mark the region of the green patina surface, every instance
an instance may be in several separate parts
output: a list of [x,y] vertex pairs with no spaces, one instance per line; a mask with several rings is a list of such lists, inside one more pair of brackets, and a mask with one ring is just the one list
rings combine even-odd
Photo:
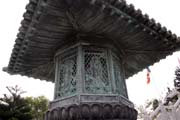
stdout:
[[[116,94],[121,95],[125,97],[127,97],[127,92],[123,72],[122,66],[117,56],[113,56],[112,54],[107,51],[111,50],[108,48],[84,47],[80,52],[76,52],[79,50],[68,50],[64,53],[58,56],[57,65],[57,76],[55,93],[55,97],[57,98],[61,98],[74,95],[83,93],[86,94]],[[78,56],[81,56],[79,61]],[[79,68],[81,65],[82,69]],[[78,71],[80,69],[81,73]],[[82,80],[81,82],[79,81]]]

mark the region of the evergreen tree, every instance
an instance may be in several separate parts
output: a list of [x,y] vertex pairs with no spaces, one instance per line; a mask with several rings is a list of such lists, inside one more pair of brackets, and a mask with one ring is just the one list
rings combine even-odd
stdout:
[[0,119],[5,120],[31,120],[32,118],[31,111],[30,113],[31,109],[31,108],[28,104],[27,100],[21,97],[21,93],[22,94],[25,92],[23,91],[17,86],[13,87],[6,87],[10,93],[11,95],[9,96],[6,94],[5,93],[3,98],[0,98],[0,114],[1,118]]

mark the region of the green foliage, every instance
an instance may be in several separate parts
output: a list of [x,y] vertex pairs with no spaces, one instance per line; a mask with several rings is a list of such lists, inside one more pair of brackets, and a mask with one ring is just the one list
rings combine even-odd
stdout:
[[27,97],[26,100],[28,101],[29,105],[31,108],[31,114],[33,115],[33,119],[36,120],[43,120],[44,113],[47,111],[48,107],[48,99],[43,96],[40,96],[35,98],[33,97]]
[[21,97],[21,93],[22,94],[25,92],[23,91],[17,86],[14,87],[6,87],[10,93],[11,95],[9,96],[6,94],[5,93],[3,98],[0,98],[0,113],[1,119],[6,120],[31,120],[32,118],[31,112],[30,114],[31,109],[28,104],[28,103],[25,99]]
[[23,98],[22,99],[21,94],[25,93],[25,92],[21,90],[22,89],[17,86],[13,87],[7,87],[7,88],[11,95],[9,96],[6,94],[5,93],[3,98],[0,98],[0,120],[43,120],[44,113],[47,111],[48,107],[48,99],[43,96],[35,97],[29,97]]

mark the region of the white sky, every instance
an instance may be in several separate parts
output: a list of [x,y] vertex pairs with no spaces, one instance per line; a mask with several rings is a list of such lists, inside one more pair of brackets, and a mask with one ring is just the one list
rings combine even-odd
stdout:
[[[178,64],[177,57],[180,56],[180,52],[176,52],[173,56],[167,57],[167,59],[155,64],[155,65],[150,67],[151,71],[151,82],[148,86],[146,83],[146,70],[134,76],[127,80],[127,84],[129,95],[130,100],[134,102],[135,104],[140,105],[144,104],[145,100],[154,98],[158,98],[164,94],[167,86],[173,86],[174,72],[175,69]],[[25,11],[25,6],[28,2],[28,0],[2,0],[0,6],[0,52],[1,57],[0,62],[0,69],[8,65],[9,59],[11,54],[18,29],[20,26],[20,21],[23,19],[22,16]],[[180,1],[178,0],[128,0],[128,3],[133,3],[136,8],[140,8],[144,13],[148,13],[150,17],[154,18],[161,23],[178,35],[180,35],[180,14],[179,16],[180,8]],[[54,85],[52,83],[33,79],[31,78],[23,77],[18,75],[12,76],[4,72],[0,71],[0,97],[3,93],[7,93],[6,86],[12,86],[19,85],[23,90],[27,91],[26,96],[36,96],[43,95],[47,96],[51,101],[53,98]]]

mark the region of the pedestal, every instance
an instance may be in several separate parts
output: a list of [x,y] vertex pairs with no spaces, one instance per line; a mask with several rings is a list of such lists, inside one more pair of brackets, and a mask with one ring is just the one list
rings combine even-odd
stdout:
[[57,107],[53,109],[52,109],[46,113],[45,120],[136,120],[137,118],[137,111],[132,108],[129,107],[121,104],[115,103],[86,103],[82,104],[78,104],[80,105],[74,104],[62,107]]

